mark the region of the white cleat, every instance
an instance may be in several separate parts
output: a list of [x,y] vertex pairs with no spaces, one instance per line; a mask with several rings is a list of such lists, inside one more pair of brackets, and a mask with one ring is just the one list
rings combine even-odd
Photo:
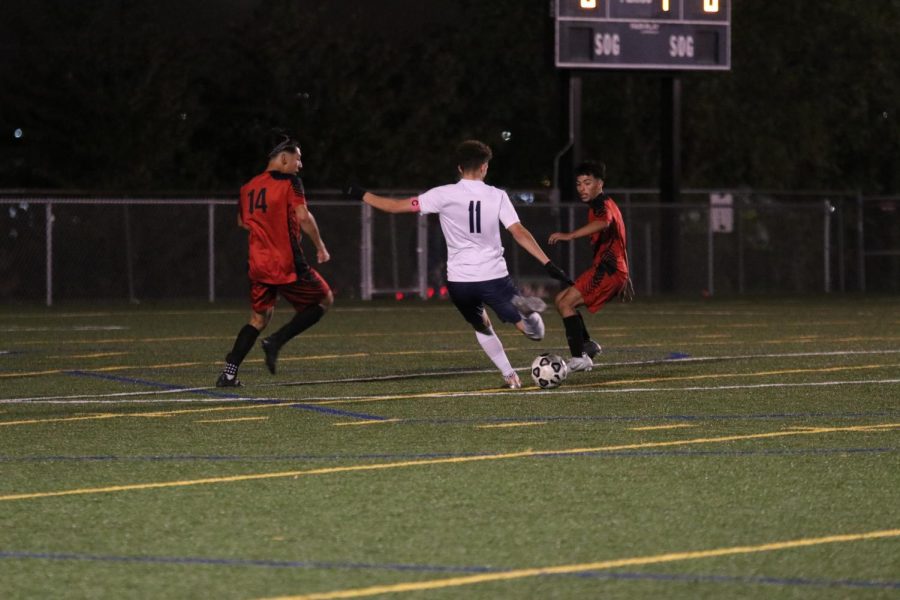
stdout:
[[523,331],[526,337],[535,341],[540,341],[544,338],[545,330],[545,325],[540,314],[535,312],[523,318]]
[[505,375],[504,378],[506,387],[512,389],[520,389],[522,386],[521,381],[519,377],[515,371],[509,375]]
[[527,317],[533,313],[540,313],[545,311],[547,306],[545,302],[540,298],[536,296],[524,296],[518,295],[513,297],[512,303],[521,314]]
[[567,366],[570,372],[591,371],[593,366],[591,358],[586,355],[583,355],[579,357],[573,357],[566,362]]

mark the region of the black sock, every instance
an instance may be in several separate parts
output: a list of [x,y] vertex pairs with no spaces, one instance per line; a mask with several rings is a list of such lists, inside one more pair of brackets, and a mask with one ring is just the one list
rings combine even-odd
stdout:
[[251,325],[247,324],[240,331],[234,343],[232,350],[226,357],[226,363],[236,366],[240,365],[254,344],[259,334],[259,330]]
[[295,315],[292,320],[287,323],[268,338],[276,347],[280,347],[319,321],[324,314],[324,309],[318,304],[307,308]]
[[565,327],[566,337],[572,357],[582,357],[584,340],[583,334],[584,326],[580,315],[577,314],[572,316],[563,318],[563,323]]
[[580,312],[576,311],[576,314],[581,323],[583,340],[586,341],[591,339],[590,335],[587,330],[585,325],[584,320]]

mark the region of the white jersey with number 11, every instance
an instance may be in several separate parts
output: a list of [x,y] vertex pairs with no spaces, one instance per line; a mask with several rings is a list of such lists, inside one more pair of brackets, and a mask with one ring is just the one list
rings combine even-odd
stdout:
[[447,271],[449,282],[463,282],[486,281],[500,278],[508,275],[500,233],[500,223],[507,229],[520,220],[506,192],[477,180],[462,179],[458,183],[434,188],[418,196],[420,212],[424,214],[438,213],[442,230],[448,247]]

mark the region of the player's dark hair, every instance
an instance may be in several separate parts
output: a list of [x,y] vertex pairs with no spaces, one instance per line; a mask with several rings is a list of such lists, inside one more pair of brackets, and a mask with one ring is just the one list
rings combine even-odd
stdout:
[[598,161],[588,160],[579,164],[575,170],[575,177],[587,175],[592,176],[599,180],[605,180],[606,176],[606,165],[602,162]]
[[475,140],[466,140],[459,145],[456,150],[456,154],[457,164],[462,171],[472,171],[477,169],[491,160],[492,154],[490,147],[482,142]]
[[273,130],[273,134],[268,147],[272,149],[267,153],[270,158],[277,156],[280,153],[285,151],[294,152],[299,148],[299,142],[286,132],[282,130]]

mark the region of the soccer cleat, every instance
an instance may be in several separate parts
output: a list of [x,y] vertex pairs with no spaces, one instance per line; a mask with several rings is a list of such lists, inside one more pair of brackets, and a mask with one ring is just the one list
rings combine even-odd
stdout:
[[216,387],[242,387],[242,382],[235,376],[229,379],[226,373],[222,372],[218,378],[216,382]]
[[261,341],[261,346],[265,355],[265,363],[270,373],[274,375],[276,372],[276,366],[278,355],[280,349],[270,338],[266,338]]
[[591,358],[584,354],[579,357],[573,357],[566,362],[567,366],[570,372],[589,371],[592,369],[593,365]]
[[596,342],[589,339],[584,342],[582,350],[584,355],[585,354],[592,359],[598,354],[602,352],[601,346]]
[[522,387],[521,381],[516,372],[514,372],[509,375],[504,376],[505,383],[507,388],[514,389],[518,389]]
[[540,314],[538,313],[533,313],[523,318],[524,332],[525,336],[534,341],[540,341],[544,338],[545,330],[545,325]]
[[520,313],[526,316],[536,312],[540,313],[546,310],[546,303],[540,298],[536,296],[529,296],[527,297],[519,295],[513,297],[512,303]]

